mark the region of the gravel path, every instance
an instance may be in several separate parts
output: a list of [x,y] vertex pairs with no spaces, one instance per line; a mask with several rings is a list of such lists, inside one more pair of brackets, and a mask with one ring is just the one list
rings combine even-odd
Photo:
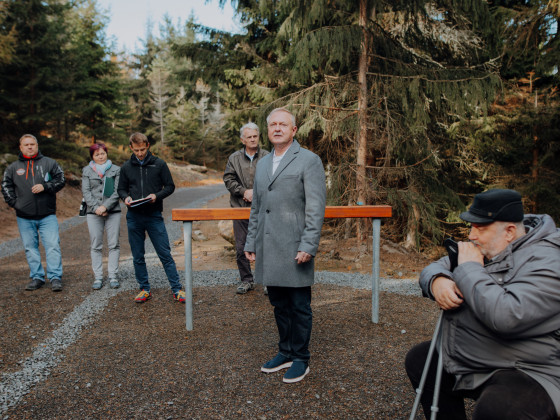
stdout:
[[[80,340],[84,340],[83,332],[91,328],[96,328],[96,323],[105,316],[103,314],[110,302],[117,301],[126,295],[126,299],[137,286],[135,281],[131,257],[122,255],[119,276],[122,288],[115,290],[105,287],[99,291],[87,293],[81,301],[76,303],[62,320],[54,329],[34,346],[32,354],[19,360],[16,369],[3,372],[0,378],[0,415],[5,415],[4,419],[10,418],[19,411],[14,411],[36,387],[45,381],[52,382],[52,374],[67,356],[72,357],[75,349],[69,355],[68,348]],[[329,290],[339,290],[330,288],[344,286],[358,290],[371,290],[371,276],[359,274],[321,271],[316,273],[316,283],[324,285]],[[221,271],[197,271],[192,274],[196,295],[198,290],[214,290],[207,288],[225,287],[231,291],[236,283],[237,270],[223,270]],[[169,286],[163,269],[150,244],[147,248],[147,258],[150,280],[154,290],[166,290]],[[415,279],[381,279],[381,290],[407,296],[421,296]],[[207,202],[224,194],[223,186],[218,185],[209,189],[195,189],[200,196],[193,199],[186,207],[201,207]],[[182,237],[181,224],[167,220],[167,226],[171,242]],[[199,324],[204,324],[206,315],[195,306],[194,317],[195,329],[211,328]],[[0,244],[0,257],[17,253],[16,245],[12,242]],[[184,199],[183,195],[193,189],[184,189],[173,195],[174,201],[165,204],[169,208],[176,208]],[[84,219],[74,217],[61,226],[61,230],[70,229],[82,223]],[[325,296],[324,300],[318,299],[319,317],[321,305],[329,305],[333,298]],[[195,295],[195,305],[203,306],[209,302],[205,299],[198,299]],[[392,321],[388,324],[396,323],[395,331],[406,331],[399,322]],[[145,413],[137,416],[139,418],[163,418]],[[120,418],[132,418],[125,413],[121,413],[113,417]],[[335,302],[345,302],[347,298],[338,298]],[[363,295],[357,300],[363,306]],[[91,386],[91,381],[85,384],[86,389]],[[37,413],[45,418],[47,412]],[[184,311],[176,316],[184,318]],[[366,322],[364,328],[371,328]],[[18,409],[27,412],[23,406]],[[190,416],[194,418],[205,418],[194,416]]]

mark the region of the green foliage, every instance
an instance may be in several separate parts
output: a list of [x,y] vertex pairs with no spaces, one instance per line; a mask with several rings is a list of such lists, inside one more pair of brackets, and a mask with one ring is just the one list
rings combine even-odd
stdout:
[[[457,151],[450,143],[446,128],[459,121],[485,115],[500,83],[493,54],[496,50],[492,33],[493,19],[485,1],[428,1],[403,2],[366,1],[367,71],[367,172],[368,184],[367,203],[390,203],[395,209],[392,221],[400,239],[413,246],[421,246],[423,237],[437,243],[442,238],[448,214],[464,206],[458,195],[456,178],[442,176],[443,171],[458,174],[464,173],[464,161],[454,155]],[[243,110],[254,106],[261,120],[272,107],[286,106],[294,112],[299,122],[298,140],[317,153],[330,165],[329,203],[344,204],[356,202],[357,149],[360,124],[358,103],[359,89],[358,64],[364,39],[359,21],[359,2],[347,0],[292,0],[280,2],[268,1],[261,2],[237,1],[238,10],[246,20],[248,32],[240,49],[248,55],[246,67],[226,70],[226,76],[237,97],[243,100]]]
[[472,155],[478,156],[477,183],[471,182],[467,192],[479,192],[487,188],[496,186],[516,189],[521,192],[525,200],[525,211],[535,213],[547,213],[557,220],[560,220],[559,196],[560,186],[560,104],[554,89],[550,90],[541,86],[541,95],[526,88],[521,89],[510,86],[500,104],[496,104],[487,118],[471,120],[455,125],[450,132],[463,150],[470,150]]
[[124,112],[121,96],[121,86],[116,65],[108,58],[109,52],[104,40],[101,36],[106,20],[97,13],[94,0],[80,0],[75,2],[43,1],[33,0],[25,1],[5,0],[3,4],[4,19],[0,25],[0,39],[12,36],[13,53],[9,61],[0,60],[0,129],[3,141],[13,141],[26,132],[47,134],[68,141],[80,137],[112,139],[117,131],[112,128],[114,119]]
[[560,39],[558,35],[558,19],[560,15],[557,1],[541,0],[526,1],[522,0],[494,0],[489,3],[496,18],[497,26],[494,30],[500,41],[501,52],[505,55],[502,64],[502,74],[506,79],[524,77],[528,72],[533,71],[540,76],[553,76],[558,84],[558,63],[560,59]]

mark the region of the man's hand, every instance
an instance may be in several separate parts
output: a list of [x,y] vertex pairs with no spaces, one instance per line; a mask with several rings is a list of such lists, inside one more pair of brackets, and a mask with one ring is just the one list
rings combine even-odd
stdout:
[[41,184],[35,184],[31,189],[32,193],[36,194],[40,193],[44,191],[44,186]]
[[446,277],[441,276],[434,279],[431,287],[433,296],[441,309],[445,310],[456,309],[463,303],[463,296],[461,292],[454,281]]
[[124,202],[126,206],[130,207],[130,203],[133,201],[131,197],[129,195],[124,201]]
[[478,247],[472,242],[458,242],[458,263],[459,265],[466,262],[476,262],[484,266],[484,258]]
[[149,198],[151,199],[150,203],[155,203],[156,201],[156,195],[152,193],[153,194],[150,194],[146,197]]
[[247,202],[252,202],[253,196],[253,189],[246,189],[243,195],[243,200]]
[[297,264],[300,264],[305,263],[311,260],[312,256],[309,254],[303,251],[298,251],[297,255],[296,255],[295,259],[297,262]]
[[246,251],[244,252],[246,257],[250,262],[254,262],[256,258],[256,254],[253,252],[248,252]]

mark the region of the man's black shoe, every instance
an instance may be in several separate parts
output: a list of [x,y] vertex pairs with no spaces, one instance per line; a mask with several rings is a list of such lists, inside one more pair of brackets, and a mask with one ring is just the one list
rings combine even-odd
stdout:
[[60,279],[52,279],[51,282],[51,289],[53,292],[57,292],[62,291],[62,283]]
[[26,285],[25,290],[30,291],[36,290],[42,287],[45,283],[41,279],[35,278],[34,278]]

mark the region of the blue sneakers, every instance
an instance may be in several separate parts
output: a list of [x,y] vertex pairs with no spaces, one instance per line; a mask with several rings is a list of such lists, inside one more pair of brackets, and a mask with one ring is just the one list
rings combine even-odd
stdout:
[[295,383],[301,381],[310,371],[309,367],[307,362],[301,361],[294,361],[292,365],[285,374],[283,378],[283,383]]
[[292,367],[292,362],[290,358],[286,357],[279,352],[274,358],[267,362],[261,367],[261,371],[267,373],[277,372],[282,369]]

